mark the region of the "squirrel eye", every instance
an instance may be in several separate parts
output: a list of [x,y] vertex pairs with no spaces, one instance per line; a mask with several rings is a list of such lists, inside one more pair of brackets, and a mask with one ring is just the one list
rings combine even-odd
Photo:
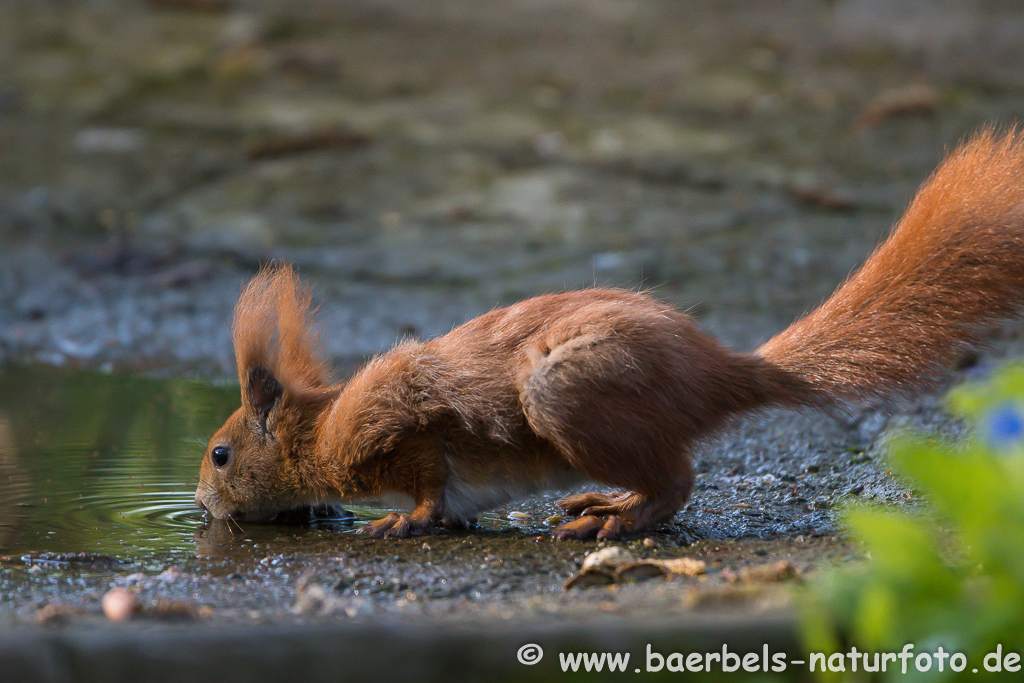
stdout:
[[214,466],[219,468],[226,465],[230,457],[230,451],[228,448],[219,446],[213,449],[211,456],[212,462]]

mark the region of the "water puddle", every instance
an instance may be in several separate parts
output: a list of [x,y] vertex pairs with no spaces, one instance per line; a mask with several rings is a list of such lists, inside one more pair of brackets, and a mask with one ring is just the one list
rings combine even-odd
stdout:
[[75,553],[104,554],[131,559],[195,552],[194,532],[203,522],[201,512],[194,506],[193,495],[204,441],[237,401],[237,391],[190,380],[161,381],[48,368],[8,368],[0,373],[0,555],[49,557]]

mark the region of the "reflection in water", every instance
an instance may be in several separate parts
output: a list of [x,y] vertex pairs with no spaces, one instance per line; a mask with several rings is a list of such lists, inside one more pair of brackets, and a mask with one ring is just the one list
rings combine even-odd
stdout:
[[225,554],[224,549],[231,547],[236,536],[244,533],[243,529],[229,527],[229,523],[224,520],[210,518],[207,523],[197,528],[194,533],[194,541],[197,555],[201,557],[220,557]]
[[26,488],[25,484],[26,478],[19,466],[10,424],[6,417],[0,414],[0,552],[5,552],[13,543],[19,524],[18,511]]
[[203,517],[192,501],[196,475],[205,440],[237,402],[237,391],[184,380],[158,381],[45,368],[8,368],[0,373],[0,546],[6,555],[76,552],[104,553],[140,559],[193,553],[192,533]]
[[234,527],[224,520],[210,518],[207,523],[195,529],[193,537],[197,556],[217,558],[224,557],[229,555],[228,549],[237,546],[236,538],[244,534],[244,529]]
[[293,541],[296,533],[303,529],[308,530],[312,529],[339,532],[354,531],[356,518],[352,512],[336,506],[321,506],[314,508],[303,508],[279,515],[273,524],[238,523],[214,518],[208,515],[204,516],[204,524],[194,530],[194,539],[197,556],[215,558],[238,558],[240,554],[246,554],[246,545],[276,543],[283,537],[290,537]]

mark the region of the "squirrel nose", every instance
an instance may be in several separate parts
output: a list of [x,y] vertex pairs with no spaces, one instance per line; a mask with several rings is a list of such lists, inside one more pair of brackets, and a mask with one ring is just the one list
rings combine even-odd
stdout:
[[197,492],[194,499],[196,506],[200,508],[205,512],[207,509],[200,497],[200,494]]

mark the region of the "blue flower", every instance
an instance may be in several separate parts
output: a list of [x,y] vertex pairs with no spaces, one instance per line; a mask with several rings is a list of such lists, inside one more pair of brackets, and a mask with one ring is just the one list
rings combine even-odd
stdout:
[[991,410],[985,417],[983,422],[988,440],[994,447],[1003,449],[1024,444],[1024,411],[1019,403],[1013,402],[1007,402]]

